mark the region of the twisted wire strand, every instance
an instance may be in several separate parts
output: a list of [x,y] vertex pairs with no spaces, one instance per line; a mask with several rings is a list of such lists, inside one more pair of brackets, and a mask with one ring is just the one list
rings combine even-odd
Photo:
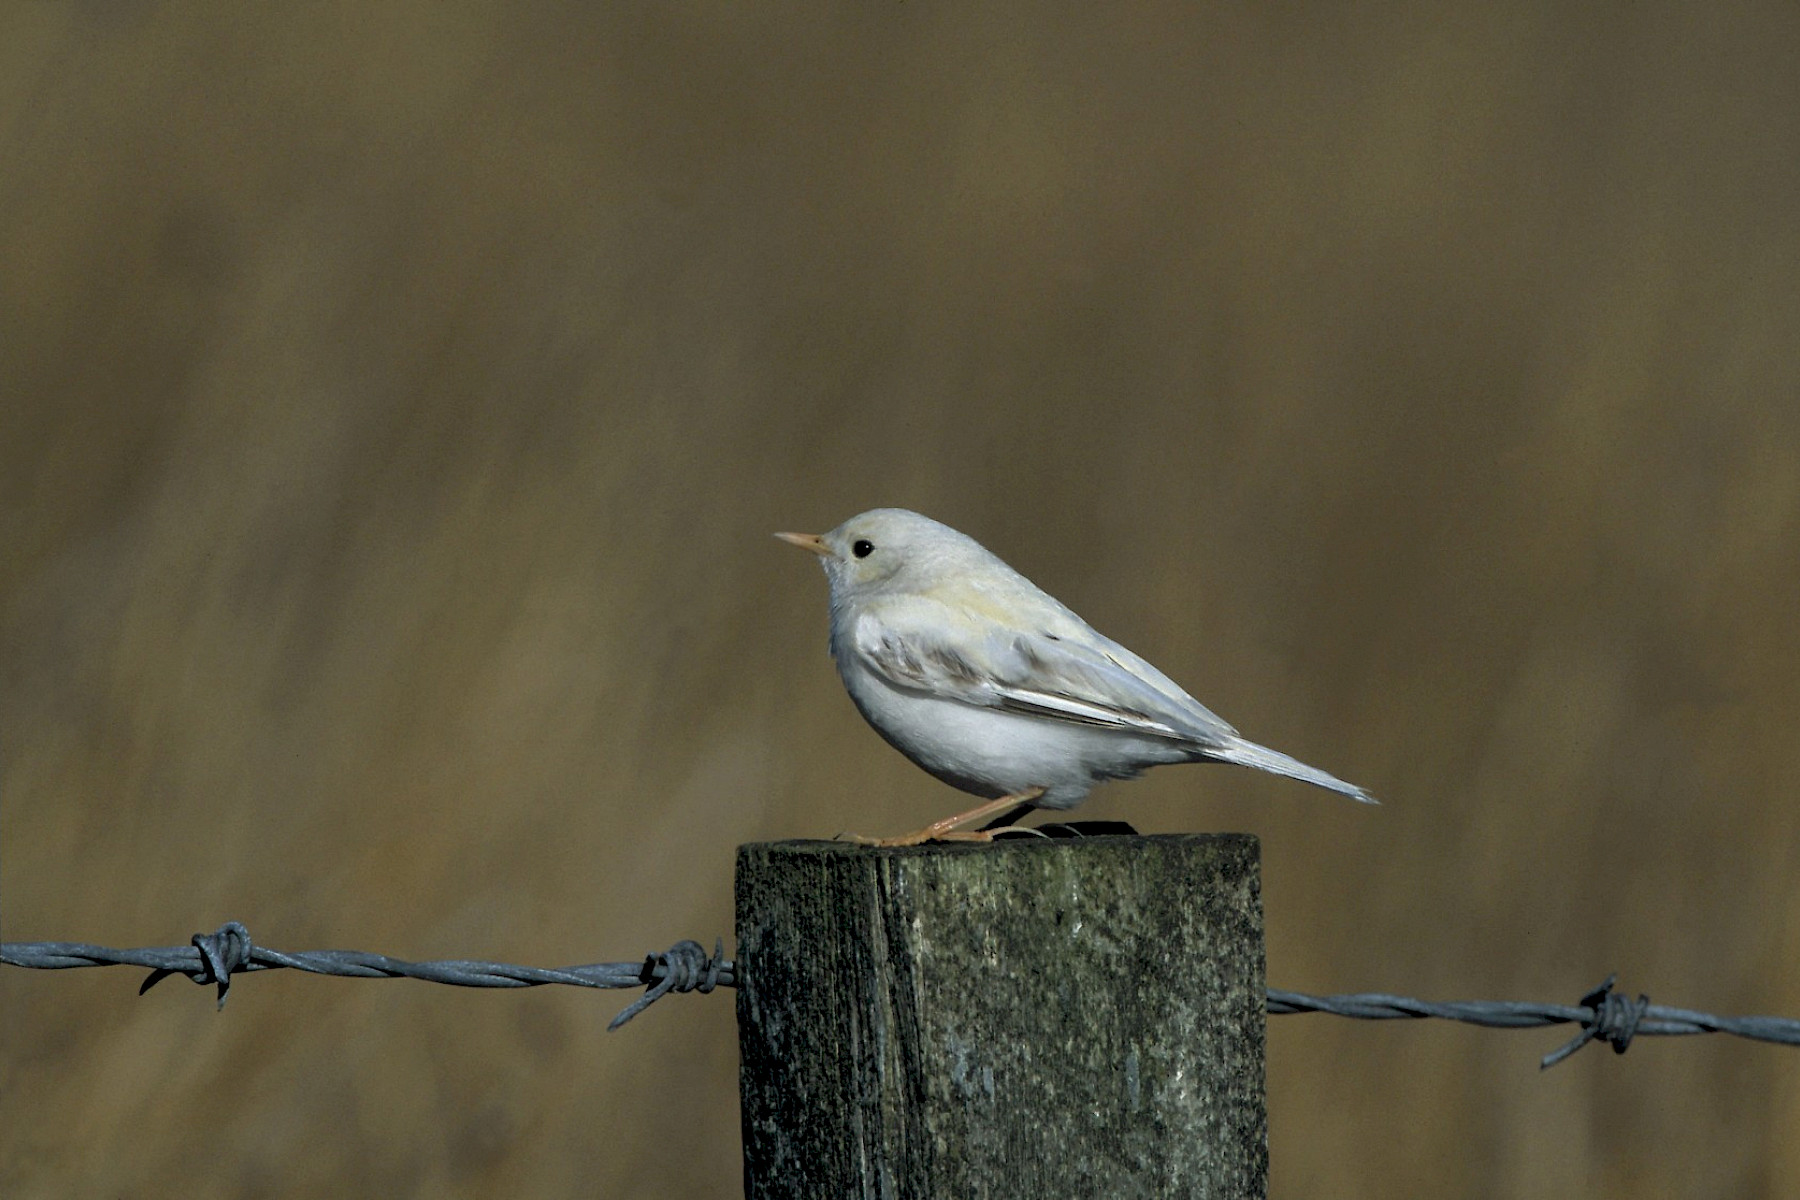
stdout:
[[1265,1008],[1271,1016],[1313,1012],[1360,1019],[1443,1019],[1492,1028],[1533,1028],[1564,1024],[1581,1025],[1579,1034],[1541,1059],[1540,1070],[1556,1065],[1593,1040],[1603,1041],[1622,1055],[1636,1036],[1685,1036],[1708,1033],[1722,1033],[1750,1040],[1800,1047],[1800,1020],[1766,1016],[1728,1017],[1652,1004],[1646,994],[1630,999],[1613,991],[1617,976],[1613,973],[1574,1006],[1510,1001],[1431,1002],[1378,993],[1317,996],[1269,989]]
[[[700,992],[738,985],[736,964],[723,956],[722,937],[709,955],[699,943],[687,939],[639,961],[542,968],[473,960],[410,961],[358,951],[283,952],[256,945],[243,925],[230,921],[211,934],[196,934],[186,946],[117,949],[82,943],[6,943],[0,946],[0,964],[43,969],[123,965],[150,969],[139,994],[171,975],[182,975],[198,984],[215,984],[222,1009],[234,974],[281,968],[355,978],[409,978],[464,987],[514,988],[556,984],[609,989],[642,987],[646,990],[607,1025],[616,1030],[671,992]],[[1728,1017],[1650,1003],[1646,994],[1631,998],[1614,991],[1615,974],[1571,1005],[1508,1001],[1433,1002],[1382,993],[1322,995],[1267,989],[1266,1012],[1271,1016],[1318,1013],[1363,1020],[1442,1019],[1491,1028],[1538,1028],[1562,1024],[1579,1025],[1577,1035],[1541,1059],[1541,1069],[1556,1065],[1592,1041],[1602,1041],[1622,1055],[1636,1037],[1720,1033],[1767,1043],[1800,1046],[1800,1020],[1768,1016]]]
[[217,984],[219,1009],[224,1006],[233,974],[284,968],[312,973],[357,978],[407,978],[463,987],[512,988],[557,984],[602,989],[645,987],[647,991],[608,1026],[614,1030],[670,992],[710,991],[716,986],[736,986],[734,965],[723,957],[722,938],[710,957],[701,945],[688,939],[636,962],[604,962],[556,968],[540,968],[473,960],[438,960],[415,962],[367,952],[331,950],[288,953],[254,944],[246,928],[234,920],[210,934],[196,934],[187,946],[117,949],[83,943],[6,943],[0,946],[0,962],[19,967],[51,969],[120,965],[150,968],[139,994],[172,975],[182,975],[198,984]]

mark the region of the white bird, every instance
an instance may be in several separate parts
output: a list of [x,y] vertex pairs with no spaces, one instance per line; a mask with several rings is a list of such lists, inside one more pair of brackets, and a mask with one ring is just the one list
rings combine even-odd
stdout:
[[1369,803],[1377,802],[1359,787],[1246,739],[1145,660],[1104,636],[974,540],[932,519],[904,509],[878,509],[857,515],[824,535],[781,533],[776,537],[820,555],[830,588],[830,650],[847,691],[864,718],[888,742],[929,774],[990,802],[898,838],[858,839],[881,845],[909,845],[934,840],[989,840],[993,831],[957,828],[1017,807],[1074,808],[1100,780],[1133,778],[1152,765],[1188,762],[1228,762],[1291,777]]

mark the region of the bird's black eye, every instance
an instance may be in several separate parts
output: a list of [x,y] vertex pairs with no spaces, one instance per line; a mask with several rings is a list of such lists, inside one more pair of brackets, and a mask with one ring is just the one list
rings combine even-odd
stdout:
[[872,542],[867,539],[858,539],[853,543],[852,550],[853,555],[858,558],[865,558],[875,550]]

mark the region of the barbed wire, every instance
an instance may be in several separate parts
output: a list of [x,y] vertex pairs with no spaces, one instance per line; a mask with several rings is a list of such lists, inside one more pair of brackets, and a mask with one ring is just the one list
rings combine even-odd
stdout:
[[254,944],[245,926],[233,920],[210,934],[196,934],[186,946],[116,949],[82,943],[6,943],[0,946],[0,963],[27,968],[54,969],[120,965],[150,968],[139,995],[170,975],[182,975],[196,983],[218,985],[217,1007],[224,1008],[233,974],[280,968],[352,978],[407,978],[464,987],[515,988],[556,984],[603,989],[645,987],[647,991],[613,1018],[608,1030],[615,1030],[670,992],[710,992],[717,986],[735,987],[735,966],[724,958],[721,938],[710,956],[700,944],[687,939],[637,962],[606,962],[558,968],[538,968],[474,960],[409,961],[361,951],[282,952]]
[[1594,1039],[1605,1042],[1622,1055],[1636,1036],[1683,1036],[1719,1032],[1750,1040],[1800,1046],[1800,1020],[1767,1016],[1721,1017],[1691,1010],[1651,1004],[1646,994],[1630,999],[1613,991],[1615,973],[1585,995],[1577,1006],[1501,1001],[1430,1002],[1378,993],[1319,996],[1269,989],[1265,1008],[1271,1016],[1315,1012],[1359,1019],[1443,1019],[1492,1028],[1532,1028],[1575,1023],[1583,1028],[1574,1038],[1541,1059],[1540,1070],[1555,1066]]
[[[558,968],[538,968],[474,960],[409,961],[358,951],[281,952],[254,944],[243,924],[230,921],[211,934],[196,934],[186,946],[116,949],[81,943],[0,943],[0,964],[43,969],[123,965],[150,969],[139,994],[173,974],[218,987],[218,1007],[223,1009],[233,974],[280,968],[355,978],[408,978],[465,987],[514,988],[555,984],[606,989],[643,987],[646,991],[612,1019],[607,1029],[616,1030],[666,994],[737,986],[736,964],[723,957],[722,937],[711,954],[691,939],[638,961],[598,963]],[[1767,1016],[1729,1017],[1653,1004],[1642,993],[1633,1000],[1614,991],[1614,974],[1573,1005],[1504,1001],[1431,1002],[1380,993],[1314,995],[1268,988],[1265,1007],[1269,1016],[1318,1013],[1363,1020],[1440,1019],[1491,1028],[1536,1028],[1573,1023],[1581,1028],[1567,1043],[1542,1058],[1541,1070],[1556,1065],[1592,1041],[1603,1041],[1622,1055],[1636,1037],[1720,1033],[1762,1042],[1800,1046],[1800,1020]]]

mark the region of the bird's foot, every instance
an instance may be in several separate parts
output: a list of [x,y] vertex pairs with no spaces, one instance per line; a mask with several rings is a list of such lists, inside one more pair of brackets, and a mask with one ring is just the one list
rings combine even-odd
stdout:
[[1028,805],[1044,795],[1045,788],[1035,787],[1022,792],[1001,797],[968,811],[933,823],[919,830],[889,838],[875,838],[854,834],[840,834],[840,838],[861,845],[884,847],[912,846],[933,842],[961,842],[984,843],[992,841],[995,833],[1018,830],[1024,827],[1009,826],[998,829],[965,830],[958,827],[981,821],[1022,805]]

